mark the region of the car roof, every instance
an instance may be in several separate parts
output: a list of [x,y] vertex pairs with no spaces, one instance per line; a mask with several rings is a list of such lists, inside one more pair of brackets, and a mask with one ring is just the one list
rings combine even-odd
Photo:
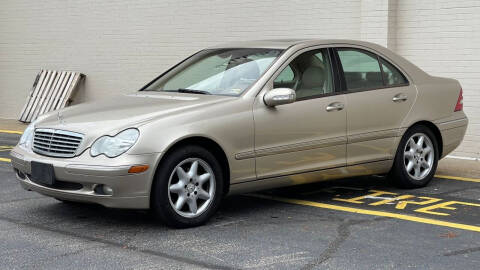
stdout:
[[371,47],[373,43],[355,40],[341,39],[271,39],[267,40],[263,40],[241,41],[231,42],[220,44],[210,47],[211,48],[264,48],[281,49],[285,49],[295,45],[313,46],[317,45],[330,44],[344,44],[361,45]]

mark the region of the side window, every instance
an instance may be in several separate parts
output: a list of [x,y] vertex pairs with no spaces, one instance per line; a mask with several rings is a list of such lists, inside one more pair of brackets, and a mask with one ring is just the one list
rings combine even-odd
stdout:
[[292,88],[295,82],[295,75],[292,69],[289,64],[281,73],[280,73],[274,81],[274,84],[276,88],[283,87]]
[[294,59],[274,80],[274,88],[287,87],[296,91],[297,98],[298,100],[311,98],[325,94],[333,93],[333,79],[329,56],[327,49],[321,49],[317,50],[314,50],[303,53]]
[[382,67],[385,82],[387,86],[391,86],[407,84],[408,82],[404,75],[395,67],[391,64],[382,58],[380,58],[380,60]]
[[379,63],[376,55],[365,51],[355,49],[341,48],[337,50],[340,61],[343,68],[347,90],[358,90],[378,88],[383,87],[383,79]]

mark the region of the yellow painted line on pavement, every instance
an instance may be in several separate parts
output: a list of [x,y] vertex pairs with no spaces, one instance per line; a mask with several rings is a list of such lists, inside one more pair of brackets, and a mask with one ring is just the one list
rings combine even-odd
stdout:
[[299,205],[310,206],[320,208],[354,213],[367,215],[387,217],[421,223],[453,228],[472,231],[480,232],[480,226],[476,226],[458,223],[444,221],[407,215],[388,212],[379,211],[362,209],[329,204],[302,200],[279,197],[275,196],[270,196],[257,194],[253,194],[248,196],[264,199],[272,200],[286,203]]
[[476,178],[460,177],[455,176],[439,175],[435,175],[436,178],[448,179],[455,180],[463,181],[474,182],[480,183],[480,179]]
[[11,162],[11,159],[5,158],[0,158],[0,161],[3,162]]
[[4,130],[0,129],[0,133],[4,133],[15,134],[23,134],[23,133],[22,131],[8,130]]

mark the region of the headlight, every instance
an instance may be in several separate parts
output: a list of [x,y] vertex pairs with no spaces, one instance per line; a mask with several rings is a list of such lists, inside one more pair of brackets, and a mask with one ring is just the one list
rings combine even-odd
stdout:
[[35,122],[32,122],[31,124],[27,126],[22,135],[18,144],[20,146],[26,149],[31,149],[33,143],[33,139]]
[[103,154],[111,158],[116,157],[124,153],[134,145],[137,140],[139,136],[139,131],[136,129],[128,129],[123,131],[112,137],[110,136],[103,136],[96,140],[91,147],[90,152],[91,156],[94,157]]

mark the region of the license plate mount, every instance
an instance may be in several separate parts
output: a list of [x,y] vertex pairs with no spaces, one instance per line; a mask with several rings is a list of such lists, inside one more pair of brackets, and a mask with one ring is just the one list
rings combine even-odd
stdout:
[[52,164],[47,164],[39,162],[32,161],[31,164],[31,179],[35,182],[45,185],[49,186],[53,186],[55,183],[55,179],[54,168]]

